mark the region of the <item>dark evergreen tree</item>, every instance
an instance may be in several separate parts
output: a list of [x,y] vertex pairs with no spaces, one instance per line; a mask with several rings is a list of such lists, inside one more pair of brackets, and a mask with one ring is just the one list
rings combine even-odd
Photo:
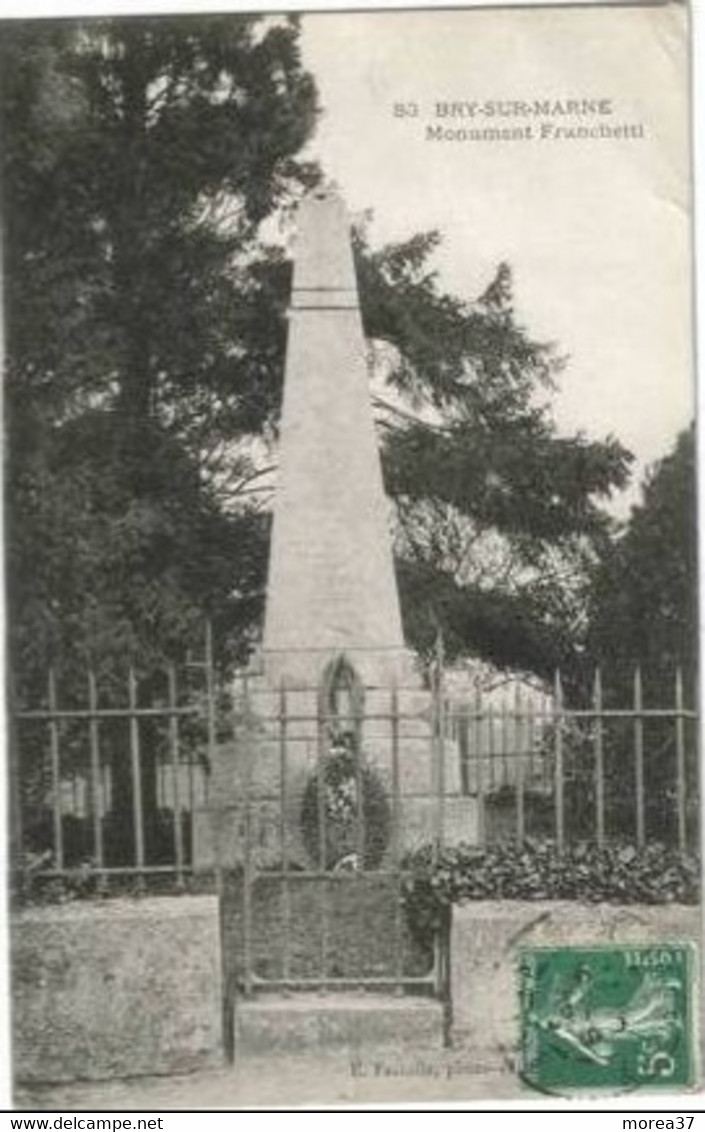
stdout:
[[[137,669],[140,699],[164,694],[164,664],[203,650],[204,622],[210,617],[224,664],[238,651],[243,658],[260,618],[268,516],[232,491],[255,472],[250,459],[230,449],[268,426],[279,400],[284,330],[277,306],[286,290],[286,263],[260,240],[260,226],[319,176],[296,156],[313,129],[317,107],[313,83],[301,66],[295,19],[208,16],[191,18],[7,23],[1,29],[3,238],[6,342],[8,597],[10,652],[18,697],[35,705],[47,696],[47,667],[57,668],[60,701],[85,703],[87,662],[97,671],[101,702],[125,703],[127,664]],[[133,861],[133,789],[126,725],[103,723],[100,755],[111,767],[111,809],[103,826],[109,863]],[[156,722],[142,721],[141,789],[149,862],[159,860],[163,835],[172,843],[171,826],[157,816],[157,765],[167,746]],[[45,743],[24,728],[21,746],[23,791],[40,816],[28,842],[46,847]],[[62,735],[62,774],[87,763],[86,734],[69,728]],[[63,821],[68,860],[85,857],[85,827],[73,818]]]
[[[587,605],[586,653],[582,684],[575,687],[583,708],[592,701],[594,673],[600,668],[603,707],[623,714],[603,720],[606,817],[609,832],[635,835],[637,794],[636,765],[638,727],[643,763],[646,836],[676,844],[678,836],[678,759],[683,758],[685,829],[691,847],[697,845],[699,788],[697,722],[693,715],[634,715],[640,703],[648,711],[674,712],[679,707],[692,714],[697,704],[698,645],[695,432],[692,426],[680,434],[671,452],[647,473],[641,498],[619,536],[610,542],[593,570]],[[574,773],[574,811],[594,829],[594,728],[588,724],[576,735],[572,753]]]
[[612,523],[603,505],[613,491],[626,485],[631,456],[617,440],[591,441],[582,435],[560,436],[552,419],[548,397],[565,362],[553,345],[536,341],[519,323],[514,312],[511,270],[503,263],[479,300],[469,304],[442,292],[428,262],[439,238],[434,232],[372,253],[359,236],[358,263],[365,323],[369,337],[381,344],[381,369],[395,397],[384,413],[384,463],[387,488],[399,504],[398,570],[408,637],[424,652],[430,649],[439,627],[444,631],[448,656],[472,654],[497,664],[551,678],[558,665],[572,671],[579,665],[585,627],[585,595],[590,565],[611,537]]
[[259,239],[261,223],[317,179],[317,171],[295,157],[314,128],[315,88],[300,63],[296,20],[212,16],[5,24],[2,29],[3,192],[8,425],[10,431],[8,493],[10,639],[18,675],[33,680],[52,658],[66,668],[90,651],[131,657],[144,668],[192,643],[207,614],[217,617],[217,640],[246,641],[259,617],[268,519],[252,506],[231,506],[232,491],[253,472],[250,459],[222,451],[268,426],[279,401],[284,328],[278,311],[286,290],[287,264]]
[[671,452],[649,471],[643,486],[641,502],[634,507],[622,536],[610,543],[594,574],[590,597],[588,644],[593,658],[605,667],[611,685],[624,685],[630,681],[637,666],[643,667],[647,695],[671,699],[676,669],[680,667],[693,698],[697,668],[698,617],[697,590],[696,455],[695,432],[693,425],[679,435]]

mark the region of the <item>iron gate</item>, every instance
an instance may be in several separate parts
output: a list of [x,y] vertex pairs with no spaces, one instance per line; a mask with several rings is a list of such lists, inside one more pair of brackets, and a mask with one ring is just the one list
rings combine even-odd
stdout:
[[[419,698],[419,689],[361,687],[352,669],[338,661],[320,687],[281,685],[263,729],[263,713],[253,711],[248,681],[241,690],[240,718],[257,719],[261,731],[254,755],[242,755],[251,768],[242,781],[242,804],[235,819],[241,828],[237,864],[220,870],[220,903],[225,992],[225,1035],[232,1052],[233,1013],[237,996],[266,992],[327,991],[352,989],[448,997],[447,931],[440,929],[432,938],[416,936],[406,918],[403,899],[411,808],[421,813],[438,852],[442,849],[444,820],[444,727],[441,697],[422,694],[426,710],[408,714],[403,707],[405,693]],[[405,791],[401,756],[404,726],[422,724],[426,739],[425,762],[432,778],[425,790]]]

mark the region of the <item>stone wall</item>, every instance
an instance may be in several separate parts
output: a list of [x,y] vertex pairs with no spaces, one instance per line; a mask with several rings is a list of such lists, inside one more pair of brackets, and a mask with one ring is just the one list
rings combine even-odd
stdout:
[[104,904],[77,903],[26,910],[13,916],[11,927],[13,1061],[17,1081],[56,1081],[189,1071],[211,1063],[221,1064],[221,984],[217,898],[213,895],[106,900]]
[[[26,910],[12,916],[13,1055],[17,1081],[60,1081],[183,1072],[222,1062],[221,1021],[221,973],[217,900],[215,896],[183,896],[71,904]],[[474,902],[454,910],[451,945],[452,1032],[453,1046],[498,1069],[514,1065],[518,1044],[517,960],[520,947],[701,941],[701,909],[689,906],[587,906],[565,902]]]
[[[454,908],[451,939],[452,1044],[476,1053],[484,1063],[514,1067],[519,1045],[518,957],[522,947],[583,946],[680,942],[693,943],[700,947],[702,937],[701,908],[694,906],[677,905],[655,906],[585,905],[569,902],[488,902],[481,901]],[[694,1014],[702,1013],[702,1005],[694,1007]]]

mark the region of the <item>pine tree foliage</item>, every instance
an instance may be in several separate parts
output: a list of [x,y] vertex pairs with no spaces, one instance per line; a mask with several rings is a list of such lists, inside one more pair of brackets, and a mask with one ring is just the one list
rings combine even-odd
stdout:
[[209,16],[4,25],[2,37],[3,188],[8,420],[10,425],[9,498],[9,586],[12,640],[23,672],[96,649],[151,662],[181,647],[208,613],[219,617],[219,640],[234,628],[243,642],[261,614],[261,582],[268,520],[251,507],[229,507],[228,481],[236,486],[254,472],[247,458],[234,459],[224,449],[266,428],[280,400],[284,327],[281,312],[289,273],[280,253],[260,241],[261,223],[316,181],[318,171],[296,157],[313,128],[317,111],[314,84],[301,65],[296,20]]
[[611,543],[594,573],[591,593],[588,643],[592,657],[607,667],[610,685],[628,684],[637,665],[643,667],[646,689],[653,702],[671,701],[676,668],[682,667],[687,691],[692,698],[697,666],[698,617],[697,590],[696,451],[694,425],[680,433],[670,453],[650,469],[643,486],[641,502],[634,507],[622,535]]
[[385,416],[384,467],[388,492],[397,500],[399,517],[399,573],[408,634],[421,649],[430,649],[439,627],[444,631],[449,654],[475,654],[500,665],[550,676],[557,665],[574,664],[584,628],[584,601],[589,565],[612,532],[604,504],[613,491],[626,485],[631,456],[617,440],[591,441],[581,435],[560,436],[551,415],[549,397],[566,362],[551,343],[536,342],[515,317],[511,269],[503,263],[479,300],[470,304],[443,293],[428,261],[440,238],[434,232],[371,253],[361,232],[357,241],[364,318],[368,336],[387,345],[385,379],[398,396]]

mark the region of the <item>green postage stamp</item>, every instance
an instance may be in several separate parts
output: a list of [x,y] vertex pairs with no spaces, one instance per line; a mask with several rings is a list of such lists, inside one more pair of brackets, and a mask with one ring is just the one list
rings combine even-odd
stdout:
[[569,947],[525,949],[520,954],[521,1051],[522,1077],[530,1086],[549,1092],[588,1088],[625,1089],[687,1086],[693,1082],[694,1031],[692,998],[693,956],[688,945],[665,944],[582,948]]

